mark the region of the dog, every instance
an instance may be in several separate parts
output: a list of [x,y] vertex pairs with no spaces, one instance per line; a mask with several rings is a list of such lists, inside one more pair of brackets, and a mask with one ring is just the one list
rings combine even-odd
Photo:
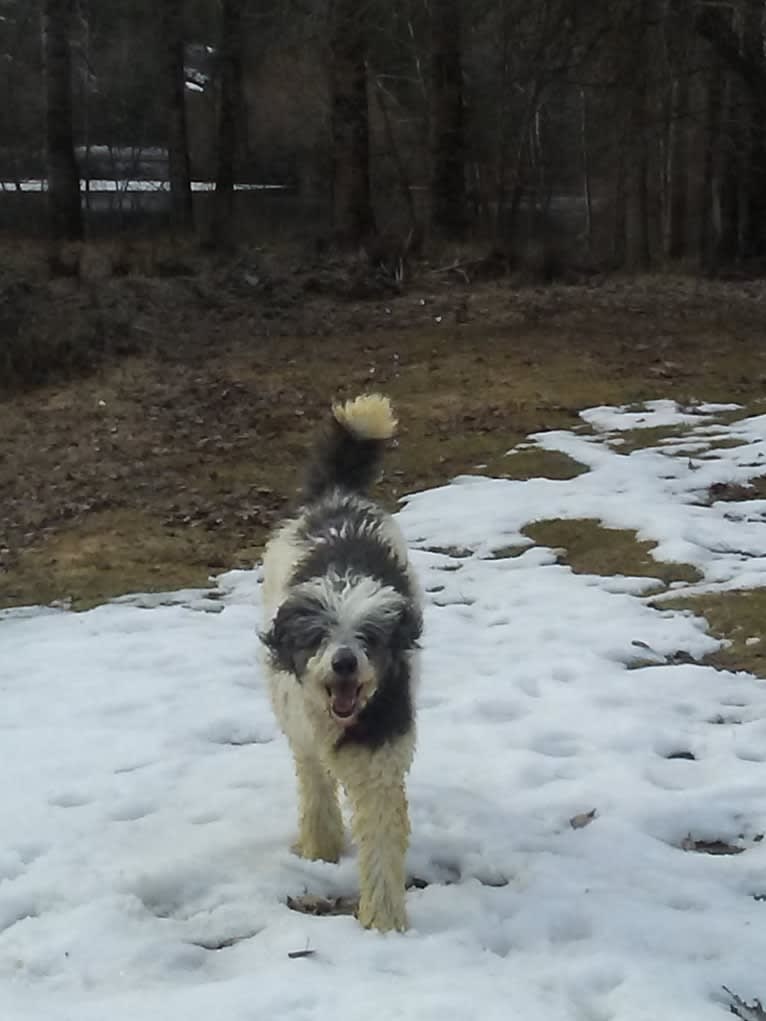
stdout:
[[344,828],[337,792],[342,787],[352,808],[352,832],[358,847],[360,897],[357,916],[362,926],[383,931],[406,930],[405,860],[410,830],[405,781],[415,750],[414,694],[418,676],[419,642],[422,631],[422,598],[402,534],[392,516],[364,495],[376,476],[385,447],[398,427],[389,399],[379,394],[371,394],[333,405],[327,428],[315,443],[297,513],[282,524],[267,543],[263,559],[263,588],[265,627],[261,633],[272,706],[294,756],[299,802],[299,837],[294,849],[301,857],[337,863],[344,847]]

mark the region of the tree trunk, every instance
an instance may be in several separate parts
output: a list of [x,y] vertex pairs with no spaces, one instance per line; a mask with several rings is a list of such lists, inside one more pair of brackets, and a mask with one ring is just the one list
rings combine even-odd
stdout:
[[663,29],[669,74],[669,88],[665,137],[666,148],[662,186],[662,206],[663,248],[666,258],[673,260],[688,257],[690,244],[690,196],[692,177],[690,173],[690,152],[694,136],[691,114],[691,75],[694,62],[694,33],[689,29],[693,19],[690,7],[695,0],[665,0],[664,21]]
[[465,147],[461,41],[461,0],[432,0],[431,11],[431,228],[434,234],[458,239],[465,235],[466,223]]
[[729,265],[737,259],[739,234],[742,161],[741,139],[738,125],[740,96],[739,84],[728,70],[724,76],[717,139],[715,143],[714,180],[715,207],[718,217],[716,262]]
[[651,260],[649,222],[649,154],[648,99],[648,62],[650,49],[648,43],[648,0],[642,0],[637,6],[638,21],[636,25],[634,85],[631,101],[630,120],[631,128],[628,173],[628,211],[626,248],[626,259],[628,268],[635,271],[648,270]]
[[689,84],[687,74],[682,70],[672,83],[671,105],[668,144],[667,191],[667,254],[670,259],[683,259],[687,253],[688,195],[689,191],[688,138],[689,96]]
[[392,123],[386,100],[384,87],[380,79],[376,79],[376,96],[381,115],[390,157],[395,169],[403,201],[408,214],[410,232],[413,239],[419,239],[422,233],[418,222],[417,213],[411,187],[410,175],[405,164],[395,137]]
[[[746,224],[745,249],[748,255],[766,255],[766,98],[766,60],[764,56],[763,5],[760,0],[748,0],[742,9],[735,10],[734,14],[741,13],[744,19],[743,31],[738,32],[736,18],[732,21],[732,11],[709,4],[699,5],[695,18],[695,27],[699,34],[709,42],[725,66],[738,76],[749,94],[752,114],[746,173],[747,200],[741,223]],[[710,255],[709,244],[705,254]]]
[[56,240],[80,240],[83,236],[83,223],[81,207],[79,172],[75,156],[73,136],[71,37],[75,0],[46,0],[44,14],[44,37],[47,163],[49,227],[52,238]]
[[[625,166],[627,143],[622,130],[618,130],[616,142],[616,169],[614,181],[614,188],[613,207],[614,213],[612,243],[612,257],[615,268],[621,268],[625,265],[626,257],[627,209],[626,172]],[[615,124],[620,123],[615,118]]]
[[353,246],[375,232],[375,221],[371,200],[370,177],[368,81],[367,70],[367,41],[364,12],[354,0],[334,0],[331,6],[331,66],[330,70],[333,165],[333,226],[336,242]]
[[722,70],[716,61],[708,75],[706,103],[703,172],[700,218],[701,227],[700,238],[700,260],[703,268],[709,271],[714,269],[716,261],[719,217],[717,211],[716,170],[716,148],[719,137],[721,114],[722,90]]
[[193,227],[193,210],[185,99],[184,36],[183,18],[184,12],[184,0],[162,0],[162,25],[166,57],[165,72],[167,95],[167,109],[168,167],[171,203],[171,216],[174,229],[181,232],[191,231]]
[[581,115],[580,132],[580,140],[582,159],[583,187],[584,215],[583,234],[587,251],[590,256],[592,250],[593,230],[593,212],[591,172],[587,93],[585,88],[580,88]]
[[213,239],[217,247],[227,247],[234,242],[234,191],[238,145],[238,128],[241,122],[242,98],[242,54],[241,47],[243,0],[223,0],[221,16],[221,72],[216,183],[214,203]]
[[747,200],[744,237],[746,254],[752,257],[763,258],[766,254],[766,100],[751,103],[750,124],[749,170],[747,182]]
[[[740,178],[740,216],[739,247],[741,255],[762,259],[766,254],[766,97],[761,89],[756,94],[748,96],[749,101],[740,103],[738,121],[741,134],[742,167]],[[756,63],[766,77],[766,59],[764,55],[764,10],[762,0],[748,0],[742,15],[740,46],[744,56]]]

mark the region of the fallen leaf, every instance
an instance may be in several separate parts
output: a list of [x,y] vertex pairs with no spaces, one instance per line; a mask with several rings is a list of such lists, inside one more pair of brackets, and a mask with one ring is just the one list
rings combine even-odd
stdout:
[[569,818],[570,826],[574,829],[579,829],[587,826],[597,817],[597,810],[594,809],[586,813],[581,813]]

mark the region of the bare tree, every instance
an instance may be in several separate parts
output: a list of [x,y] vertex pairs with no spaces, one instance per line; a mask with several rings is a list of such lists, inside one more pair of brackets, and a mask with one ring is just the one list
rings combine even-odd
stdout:
[[460,0],[433,0],[431,10],[431,228],[434,233],[449,237],[458,238],[464,235],[466,224],[465,144],[463,93],[462,42],[462,6]]
[[689,60],[693,36],[689,29],[690,14],[688,0],[669,0],[669,15],[666,33],[668,57],[669,85],[666,154],[664,173],[666,214],[665,219],[665,253],[671,259],[682,259],[688,253],[688,230],[690,177],[689,173],[690,87]]
[[79,172],[75,156],[73,133],[71,40],[75,0],[46,0],[44,12],[44,34],[47,160],[49,222],[52,238],[62,240],[77,240],[83,237],[83,224],[80,195]]
[[699,214],[700,226],[700,242],[699,259],[701,266],[712,269],[717,257],[717,236],[718,218],[715,213],[717,203],[716,174],[716,145],[720,135],[723,72],[718,61],[714,59],[707,74],[705,97],[705,111],[703,140],[704,152]]
[[185,98],[184,39],[184,0],[162,0],[162,26],[165,50],[165,78],[167,101],[168,172],[171,197],[171,213],[174,228],[182,232],[193,230],[193,209]]
[[584,217],[583,235],[587,251],[590,256],[593,239],[593,216],[592,183],[590,160],[589,125],[588,118],[588,99],[586,90],[581,87],[580,92],[581,115],[580,127],[582,166],[582,178],[583,200],[585,208]]
[[367,68],[368,42],[365,11],[356,0],[330,0],[330,74],[333,177],[333,224],[336,241],[346,244],[355,244],[375,232],[375,224],[370,185],[370,160],[368,74]]
[[742,255],[766,256],[766,58],[764,48],[763,4],[758,0],[743,0],[727,10],[707,5],[699,5],[695,21],[696,29],[710,44],[724,66],[741,83],[746,95],[745,116],[739,120],[745,134],[740,143],[747,152],[739,174],[743,194],[742,199],[741,223],[738,232],[741,238]]
[[[350,245],[368,242],[378,226],[386,236],[402,229],[419,238],[422,225],[435,237],[461,238],[470,230],[519,257],[555,234],[564,258],[582,256],[641,271],[657,256],[681,260],[698,251],[709,269],[766,255],[766,0],[482,0],[471,5],[464,0],[314,0],[265,4],[233,0],[0,0],[0,77],[9,101],[0,109],[0,128],[10,142],[0,152],[4,180],[44,175],[39,142],[47,122],[51,233],[76,238],[83,230],[77,165],[108,168],[116,180],[153,174],[168,149],[173,224],[185,232],[194,226],[190,165],[215,178],[210,240],[227,246],[241,228],[236,213],[244,207],[234,183],[244,171],[278,181],[320,180],[300,213],[299,230],[332,220],[337,240]],[[130,217],[150,218],[154,211],[123,192],[117,228]],[[8,202],[3,214],[19,223],[31,202]],[[45,47],[33,29],[45,13]],[[80,6],[81,34],[70,24]],[[244,96],[257,116],[248,122]],[[91,158],[73,147],[73,134]],[[260,144],[245,146],[244,131]],[[94,201],[90,217],[104,215]]]
[[232,242],[234,221],[234,191],[239,130],[241,124],[242,96],[242,29],[244,0],[222,0],[221,17],[220,78],[217,163],[213,234],[216,245],[225,246]]
[[632,46],[634,58],[629,120],[630,126],[629,151],[629,162],[627,168],[627,195],[628,199],[627,220],[626,257],[628,268],[637,271],[648,269],[651,261],[650,240],[649,180],[649,53],[649,0],[637,0],[633,5],[633,15],[626,23],[632,30]]

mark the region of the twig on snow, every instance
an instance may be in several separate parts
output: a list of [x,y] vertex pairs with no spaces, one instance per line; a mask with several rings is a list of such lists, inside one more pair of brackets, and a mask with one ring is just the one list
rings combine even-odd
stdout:
[[725,986],[722,987],[725,993],[730,997],[732,1002],[729,1005],[730,1012],[744,1021],[766,1021],[766,1012],[760,1000],[756,998],[750,1004],[742,999]]

